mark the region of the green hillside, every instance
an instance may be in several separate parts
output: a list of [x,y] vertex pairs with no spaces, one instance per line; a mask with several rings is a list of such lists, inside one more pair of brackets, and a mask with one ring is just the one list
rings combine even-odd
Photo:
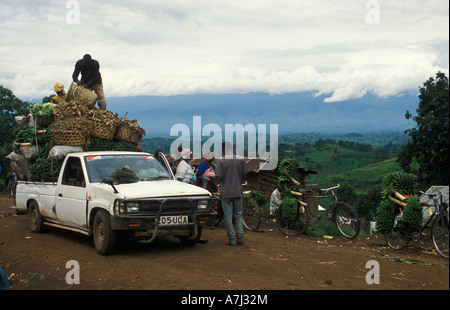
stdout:
[[380,185],[382,177],[391,172],[402,170],[396,161],[396,157],[379,162],[370,164],[360,168],[357,168],[335,174],[331,174],[327,176],[320,175],[311,176],[307,181],[316,184],[320,184],[321,187],[328,187],[337,184],[342,184],[346,183],[352,186],[357,194],[367,194],[370,189]]
[[[383,176],[389,172],[401,170],[395,159],[402,145],[406,142],[403,134],[397,133],[390,134],[365,134],[328,135],[320,134],[299,134],[283,135],[279,136],[278,154],[279,160],[286,158],[294,158],[298,160],[302,168],[317,171],[319,175],[311,175],[307,177],[307,183],[314,184],[324,187],[347,183],[353,187],[356,193],[366,193],[374,186],[378,186]],[[142,140],[143,150],[153,152],[158,149],[168,153],[173,139],[159,137]],[[373,142],[376,146],[367,142]]]
[[380,184],[381,178],[387,173],[401,169],[397,163],[395,158],[396,154],[388,150],[380,148],[374,149],[368,145],[364,144],[359,145],[357,144],[346,145],[345,143],[336,143],[333,141],[322,141],[324,142],[314,144],[294,145],[291,149],[285,150],[281,157],[285,158],[292,157],[297,159],[302,167],[311,170],[317,171],[318,175],[309,175],[307,178],[307,183],[312,184],[318,184],[322,187],[328,187],[337,184],[349,183],[357,193],[366,193],[372,187]]

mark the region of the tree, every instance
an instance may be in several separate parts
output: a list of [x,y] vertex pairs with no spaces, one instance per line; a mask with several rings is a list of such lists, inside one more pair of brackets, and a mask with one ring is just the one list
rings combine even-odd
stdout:
[[356,202],[354,206],[357,210],[358,214],[361,219],[365,219],[371,221],[375,219],[376,211],[381,201],[380,189],[378,185],[374,187],[370,188],[367,194],[359,194]]
[[336,193],[341,201],[344,201],[352,205],[355,205],[357,200],[358,196],[355,191],[353,186],[346,182],[343,182],[339,188],[338,188]]
[[42,99],[42,103],[52,102],[51,101],[51,99],[55,96],[57,95],[55,94],[51,94],[47,96]]
[[0,147],[5,147],[13,141],[13,129],[15,122],[14,117],[20,115],[27,115],[29,112],[29,104],[19,99],[15,96],[11,90],[7,89],[0,85]]
[[14,116],[28,114],[29,109],[28,107],[28,103],[22,101],[15,97],[13,93],[9,90],[0,85],[0,168],[0,172],[2,176],[7,174],[7,169],[6,169],[8,160],[4,157],[11,151],[8,147],[14,139],[13,135],[14,125],[15,123]]
[[[412,118],[416,123],[417,127],[404,131],[412,138],[402,149],[398,157],[398,161],[400,165],[406,172],[418,174],[418,176],[427,175],[426,185],[449,185],[449,81],[443,72],[437,72],[436,78],[430,77],[419,90],[419,106],[416,111],[418,115],[413,117],[407,110],[405,116],[408,119]],[[419,164],[419,168],[412,170],[411,165],[414,161]]]

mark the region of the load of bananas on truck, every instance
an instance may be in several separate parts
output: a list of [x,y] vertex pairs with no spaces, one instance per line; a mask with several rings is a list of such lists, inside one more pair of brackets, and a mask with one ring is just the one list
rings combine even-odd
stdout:
[[58,175],[62,161],[67,152],[82,151],[139,151],[138,143],[145,136],[145,130],[137,124],[137,120],[128,120],[127,117],[119,118],[117,113],[95,108],[89,108],[79,100],[75,99],[61,104],[45,103],[35,103],[30,106],[30,115],[17,118],[14,133],[15,137],[12,153],[7,156],[11,161],[11,172],[15,172],[20,179],[32,181],[54,181]]

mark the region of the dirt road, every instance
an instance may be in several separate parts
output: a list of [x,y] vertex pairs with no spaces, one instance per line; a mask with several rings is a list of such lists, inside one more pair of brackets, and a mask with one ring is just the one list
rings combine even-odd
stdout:
[[[76,233],[50,228],[47,233],[35,234],[29,231],[27,215],[16,215],[11,197],[0,195],[0,266],[10,278],[11,290],[40,290],[47,289],[72,290],[284,290],[449,290],[449,261],[438,256],[432,248],[420,246],[399,252],[388,249],[381,236],[360,236],[353,242],[337,236],[332,239],[314,238],[305,235],[287,238],[278,231],[276,224],[270,221],[264,223],[264,232],[246,232],[244,246],[226,247],[226,232],[223,226],[210,230],[205,230],[203,236],[209,242],[192,246],[182,245],[176,238],[159,238],[152,244],[126,243],[116,255],[101,256],[96,253],[91,238]],[[70,283],[76,279],[76,265],[65,265],[70,261],[76,261],[79,267],[79,284]],[[365,277],[374,280],[379,265],[379,284],[368,284]],[[375,264],[367,264],[370,260]]]

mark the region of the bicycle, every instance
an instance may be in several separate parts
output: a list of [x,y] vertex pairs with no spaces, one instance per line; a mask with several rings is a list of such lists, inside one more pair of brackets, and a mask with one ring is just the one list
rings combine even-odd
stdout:
[[[319,226],[320,222],[326,215],[336,226],[342,235],[349,239],[354,239],[359,234],[360,228],[360,222],[356,211],[351,205],[339,200],[334,190],[340,187],[339,184],[333,187],[323,189],[319,189],[319,195],[315,195],[313,190],[309,189],[300,189],[296,192],[290,192],[298,197],[297,202],[297,209],[294,217],[286,218],[283,214],[283,205],[279,207],[276,213],[277,226],[284,235],[291,236],[296,236],[305,232],[309,224],[313,230]],[[333,198],[332,203],[323,211],[321,215],[315,216],[312,211],[310,206],[306,201],[312,198]]]
[[[443,202],[443,194],[439,191],[436,193],[431,193],[426,195],[433,200],[434,211],[432,211],[431,206],[425,203],[421,205],[427,207],[430,216],[427,222],[423,224],[420,231],[412,231],[406,228],[402,224],[401,209],[401,205],[399,205],[400,211],[400,215],[395,218],[392,230],[384,235],[387,243],[389,247],[395,250],[401,250],[407,248],[411,241],[419,241],[422,236],[425,235],[424,231],[431,228],[431,237],[434,247],[440,256],[449,259],[449,216],[448,203]],[[409,197],[400,195],[397,192],[397,196],[405,203]]]
[[[261,221],[261,214],[259,205],[253,197],[251,197],[251,191],[244,191],[243,194],[244,194],[243,199],[244,199],[243,210],[243,224],[246,229],[250,231],[255,231],[259,228]],[[216,211],[216,220],[213,226],[217,226],[222,220],[224,216],[222,207],[221,202],[220,193],[213,193],[214,200],[212,200],[212,209]]]

